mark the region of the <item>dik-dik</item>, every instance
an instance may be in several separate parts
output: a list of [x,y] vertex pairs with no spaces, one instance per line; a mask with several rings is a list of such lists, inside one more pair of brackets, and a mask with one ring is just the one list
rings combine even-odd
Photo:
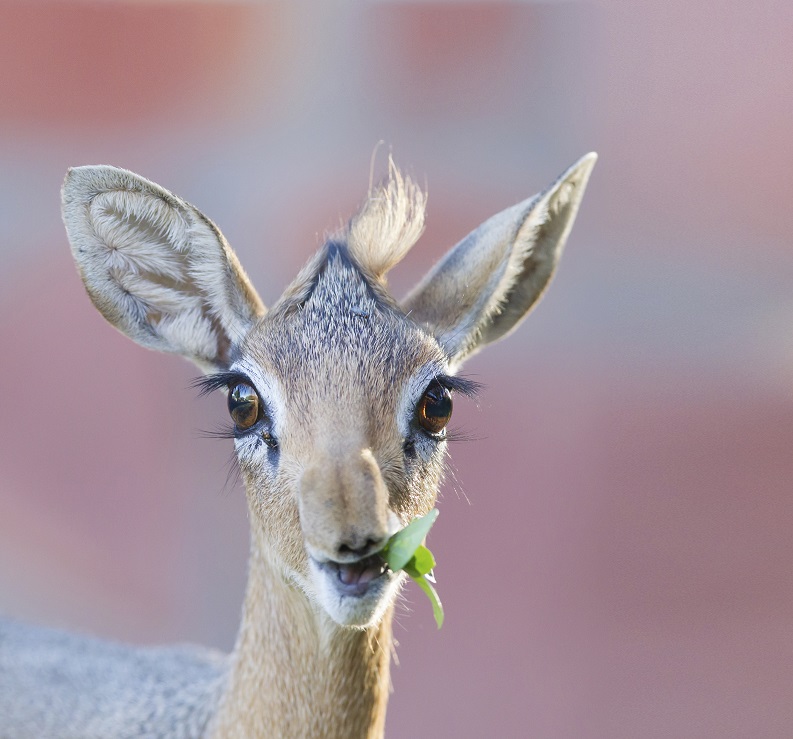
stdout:
[[573,222],[596,157],[589,153],[542,193],[492,217],[454,247],[403,301],[388,292],[385,276],[418,239],[423,229],[425,197],[391,165],[387,180],[373,191],[347,227],[327,241],[272,307],[266,309],[218,227],[197,209],[150,181],[108,165],[70,169],[63,187],[63,216],[75,261],[92,302],[108,321],[142,346],[185,356],[206,373],[201,386],[227,394],[230,429],[246,491],[251,529],[249,575],[240,629],[233,652],[227,656],[199,648],[133,648],[0,620],[0,738],[5,739],[81,739],[237,737],[354,739],[383,736],[388,689],[392,615],[404,575],[390,571],[378,553],[397,530],[433,508],[441,477],[454,393],[470,393],[474,387],[456,374],[467,357],[513,330],[546,290]]

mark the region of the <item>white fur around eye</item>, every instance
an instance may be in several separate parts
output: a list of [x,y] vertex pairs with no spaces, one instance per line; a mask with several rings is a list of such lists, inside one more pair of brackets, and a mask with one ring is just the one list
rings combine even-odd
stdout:
[[282,433],[285,414],[285,403],[283,391],[276,379],[267,374],[254,362],[244,358],[230,366],[230,372],[237,372],[249,378],[258,394],[271,421],[271,433],[278,438]]
[[443,364],[433,362],[420,368],[409,378],[403,387],[399,400],[397,412],[397,421],[399,432],[403,437],[408,438],[412,432],[412,423],[415,416],[416,407],[430,383],[437,377],[447,373],[447,369]]

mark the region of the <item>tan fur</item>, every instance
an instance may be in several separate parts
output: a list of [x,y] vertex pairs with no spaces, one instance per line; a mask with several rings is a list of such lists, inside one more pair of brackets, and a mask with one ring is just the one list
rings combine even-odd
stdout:
[[253,525],[249,580],[241,626],[233,654],[231,678],[209,736],[226,739],[248,739],[252,737],[289,737],[324,738],[365,737],[374,739],[383,735],[387,700],[390,688],[389,671],[392,607],[378,623],[365,629],[342,629],[311,607],[289,581],[280,576],[263,553],[269,550],[265,535]]
[[[595,157],[589,154],[546,191],[492,218],[454,248],[400,306],[386,291],[384,276],[417,240],[423,228],[425,197],[389,163],[389,179],[372,193],[360,213],[312,259],[269,313],[265,310],[220,231],[194,207],[133,173],[105,166],[71,169],[63,188],[64,219],[78,269],[94,304],[112,324],[144,346],[182,354],[203,369],[224,371],[211,387],[242,382],[253,386],[264,411],[256,425],[233,435],[250,511],[251,538],[249,576],[240,630],[226,669],[218,669],[216,658],[198,657],[188,663],[199,681],[193,686],[171,654],[162,678],[145,683],[158,697],[160,709],[131,718],[127,692],[119,697],[108,723],[92,734],[74,696],[64,693],[63,669],[104,676],[109,664],[118,664],[122,674],[140,674],[140,659],[127,653],[107,661],[100,646],[91,646],[96,664],[82,664],[78,653],[65,664],[54,659],[52,680],[62,699],[57,717],[38,707],[3,735],[10,738],[35,735],[37,726],[63,725],[63,737],[127,737],[133,725],[147,736],[172,737],[353,739],[382,737],[388,696],[392,612],[404,575],[380,571],[372,557],[400,527],[433,508],[443,471],[446,437],[422,431],[416,413],[423,395],[440,378],[453,387],[452,373],[470,353],[514,329],[545,290],[572,224]],[[14,695],[5,712],[11,716],[31,696]],[[371,577],[349,587],[340,574]],[[176,674],[184,685],[174,694],[167,683]],[[39,664],[22,654],[14,664]]]

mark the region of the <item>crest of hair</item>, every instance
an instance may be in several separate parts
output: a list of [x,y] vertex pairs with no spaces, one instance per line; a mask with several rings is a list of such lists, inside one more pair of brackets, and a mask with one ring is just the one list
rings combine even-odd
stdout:
[[361,210],[350,222],[347,227],[346,239],[349,251],[358,264],[376,277],[381,278],[406,255],[409,250],[417,241],[424,230],[426,195],[409,177],[402,175],[389,156],[388,176],[382,183],[370,189],[368,198]]

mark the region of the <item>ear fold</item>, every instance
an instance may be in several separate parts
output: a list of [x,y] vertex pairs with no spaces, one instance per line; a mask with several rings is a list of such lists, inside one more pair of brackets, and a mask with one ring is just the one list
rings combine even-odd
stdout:
[[492,217],[455,246],[430,272],[403,302],[403,308],[413,320],[426,326],[444,348],[455,365],[486,344],[496,340],[513,330],[543,294],[553,274],[576,215],[589,176],[597,158],[595,152],[584,156],[544,192]]
[[231,351],[265,309],[234,254],[217,227],[197,209],[157,185],[130,172],[109,166],[87,166],[69,169],[62,191],[63,217],[75,261],[92,302],[109,322],[144,347],[184,355],[206,371],[228,367]]

